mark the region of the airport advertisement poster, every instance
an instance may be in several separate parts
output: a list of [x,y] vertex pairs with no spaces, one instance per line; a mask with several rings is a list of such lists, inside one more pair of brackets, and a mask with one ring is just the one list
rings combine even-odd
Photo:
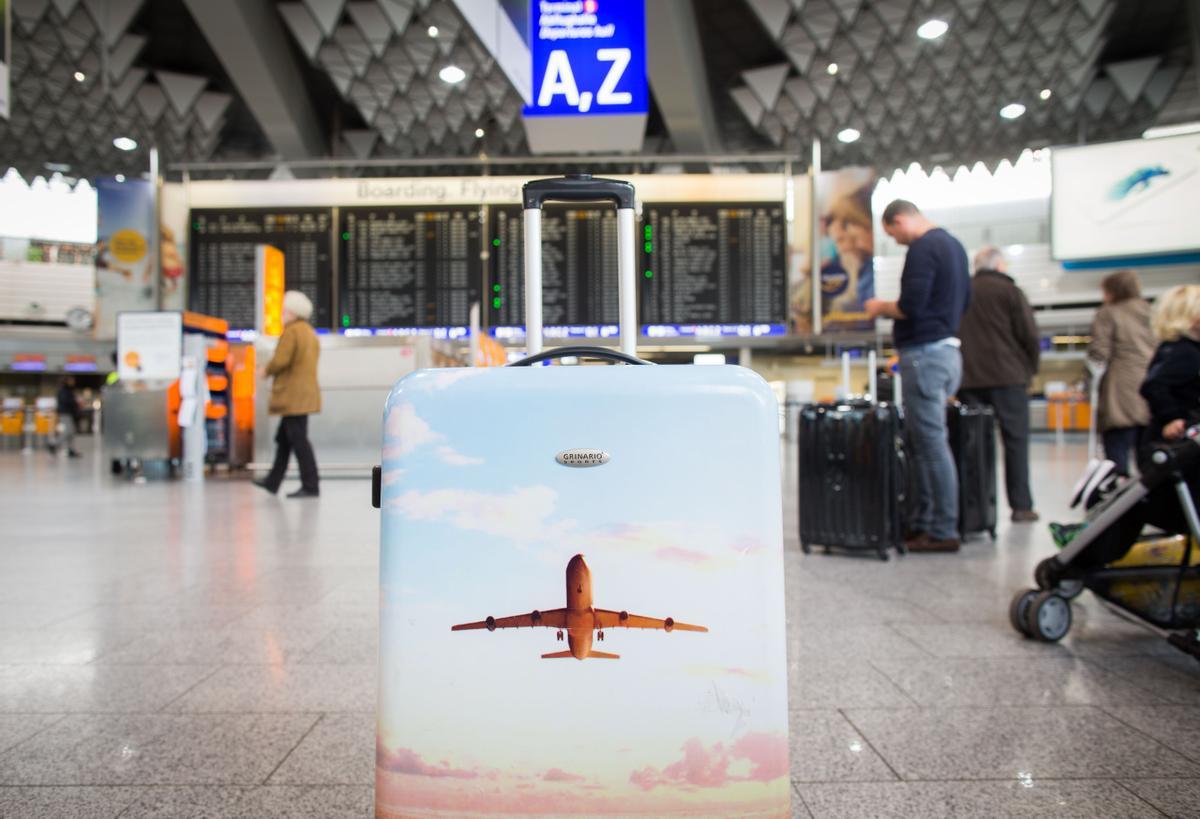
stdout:
[[119,312],[156,310],[157,294],[154,259],[156,253],[153,190],[150,182],[143,180],[118,181],[113,178],[96,179],[98,224],[95,260],[96,282],[96,308],[95,337],[113,339],[116,335],[116,317]]
[[[658,390],[698,397],[705,368],[679,368],[638,386],[638,400],[596,389],[585,368],[550,368],[560,372],[481,368],[422,371],[403,380],[387,403],[383,449],[380,679],[375,793],[377,817],[465,815],[680,816],[789,816],[786,664],[778,493],[744,453],[776,445],[751,433],[712,437],[711,428],[773,431],[776,409],[771,396],[729,386],[704,412],[682,412]],[[661,479],[661,438],[665,424],[679,440],[705,441],[705,446],[671,448],[671,473],[700,474],[721,462],[724,474],[697,498],[692,483]],[[488,425],[476,421],[481,400],[491,407]],[[576,442],[603,449],[570,449]]]
[[1196,230],[1195,207],[1200,198],[1200,133],[1152,139],[1140,139],[1052,150],[1051,241],[1053,259],[1063,261],[1078,261],[1172,254],[1200,250],[1200,232]]
[[[870,332],[875,322],[868,317],[863,308],[865,301],[875,296],[874,255],[874,230],[871,197],[876,181],[874,169],[854,167],[821,173],[817,184],[816,203],[818,218],[817,253],[819,260],[821,329],[823,333]],[[810,267],[794,281],[792,288],[792,314],[797,333],[807,334],[814,330],[813,290]],[[805,226],[797,221],[797,232],[803,232]]]

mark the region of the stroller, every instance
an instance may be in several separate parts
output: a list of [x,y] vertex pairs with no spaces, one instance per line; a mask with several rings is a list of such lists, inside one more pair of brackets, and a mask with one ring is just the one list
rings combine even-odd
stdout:
[[[1105,462],[1093,462],[1076,488],[1073,504],[1087,509],[1084,524],[1051,527],[1062,551],[1038,563],[1034,576],[1038,588],[1018,591],[1010,606],[1010,622],[1024,636],[1053,643],[1067,634],[1071,625],[1071,600],[1087,588],[1110,605],[1167,639],[1170,644],[1200,660],[1200,519],[1185,476],[1200,467],[1200,424],[1189,428],[1181,440],[1159,445],[1151,453],[1141,478],[1118,485]],[[1171,489],[1182,513],[1182,531],[1155,538],[1138,540],[1130,549],[1123,548],[1131,521],[1138,523],[1137,508],[1155,492],[1159,503]]]

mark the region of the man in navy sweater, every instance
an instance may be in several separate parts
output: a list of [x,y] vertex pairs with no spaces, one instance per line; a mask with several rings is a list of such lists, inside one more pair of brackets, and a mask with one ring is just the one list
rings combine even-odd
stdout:
[[918,492],[916,511],[910,523],[911,533],[906,543],[910,551],[951,552],[959,550],[957,472],[948,440],[945,407],[960,385],[962,373],[961,345],[957,337],[960,321],[969,303],[971,283],[967,255],[961,243],[947,232],[931,223],[912,202],[897,200],[889,204],[882,215],[884,231],[908,250],[901,278],[900,298],[896,301],[870,300],[863,307],[872,318],[884,316],[894,319],[894,341],[899,355],[906,428],[912,445]]

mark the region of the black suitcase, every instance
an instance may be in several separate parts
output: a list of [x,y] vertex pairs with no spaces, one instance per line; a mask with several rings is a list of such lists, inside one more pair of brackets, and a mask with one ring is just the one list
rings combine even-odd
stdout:
[[809,554],[814,546],[824,546],[827,552],[836,549],[873,551],[886,561],[890,546],[904,552],[903,512],[907,488],[905,455],[902,447],[900,415],[893,405],[853,401],[844,403],[807,405],[799,411],[799,511],[801,548]]
[[959,531],[962,538],[985,531],[995,540],[997,521],[997,473],[994,411],[989,407],[968,406],[957,402],[948,406],[947,421],[949,437],[959,479]]

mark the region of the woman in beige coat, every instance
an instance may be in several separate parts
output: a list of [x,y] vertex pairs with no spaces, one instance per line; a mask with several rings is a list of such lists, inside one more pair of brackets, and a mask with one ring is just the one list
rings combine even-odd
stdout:
[[1098,421],[1106,457],[1115,463],[1119,475],[1128,476],[1130,451],[1137,447],[1150,417],[1149,409],[1139,390],[1156,346],[1156,341],[1151,326],[1151,306],[1141,296],[1140,283],[1135,273],[1125,270],[1108,275],[1101,283],[1104,304],[1096,314],[1091,330],[1092,340],[1088,350],[1088,359],[1093,366],[1103,370],[1099,391]]
[[281,416],[276,436],[276,456],[271,470],[265,478],[254,483],[272,493],[278,492],[287,469],[291,453],[295,453],[300,471],[301,489],[287,496],[292,498],[315,497],[319,495],[319,476],[314,454],[307,436],[307,416],[321,411],[321,399],[317,376],[317,366],[320,350],[316,333],[308,322],[313,310],[312,302],[300,291],[286,291],[283,299],[282,316],[285,326],[271,361],[260,370],[260,376],[273,378],[268,410],[271,416]]

